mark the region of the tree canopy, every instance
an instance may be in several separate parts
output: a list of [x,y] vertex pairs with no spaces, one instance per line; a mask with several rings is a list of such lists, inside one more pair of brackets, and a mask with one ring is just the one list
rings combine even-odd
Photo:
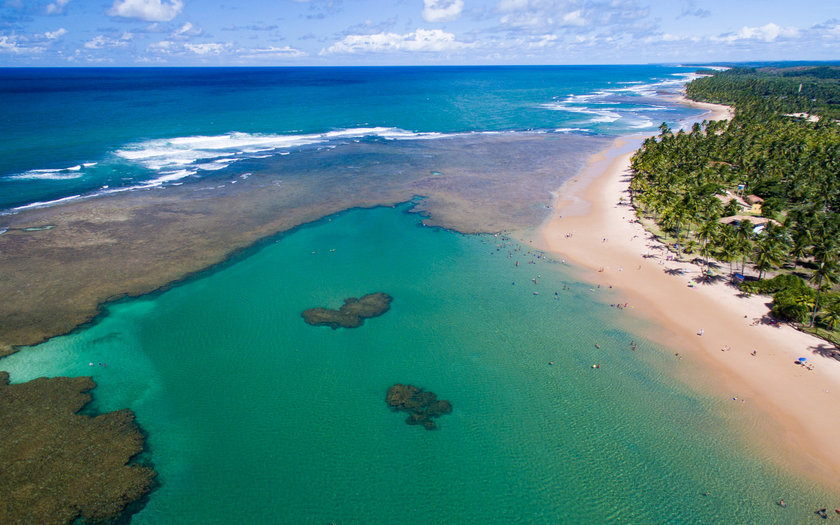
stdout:
[[[751,264],[759,278],[781,267],[810,281],[814,298],[798,287],[787,294],[801,303],[795,308],[778,308],[773,311],[807,312],[811,316],[799,315],[797,321],[815,323],[818,317],[833,327],[838,304],[829,287],[837,282],[840,229],[840,81],[840,66],[816,66],[787,68],[737,68],[701,77],[687,85],[687,97],[698,101],[727,104],[735,107],[735,116],[729,121],[708,121],[675,131],[662,124],[659,136],[648,138],[632,160],[631,194],[639,212],[649,215],[667,232],[676,236],[678,247],[697,245],[705,261],[712,257],[744,271]],[[803,294],[810,296],[807,305],[802,304]]]

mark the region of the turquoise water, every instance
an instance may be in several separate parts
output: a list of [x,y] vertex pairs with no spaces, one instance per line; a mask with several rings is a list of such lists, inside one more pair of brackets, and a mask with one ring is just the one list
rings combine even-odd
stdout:
[[[105,411],[129,406],[148,435],[149,454],[162,483],[132,523],[667,523],[787,523],[814,518],[811,511],[830,501],[822,491],[746,454],[727,426],[738,407],[698,395],[668,376],[679,360],[624,328],[631,313],[608,306],[622,298],[569,280],[565,267],[495,236],[466,236],[423,226],[405,207],[349,211],[273,239],[228,264],[161,293],[110,305],[98,322],[2,360],[15,383],[46,375],[92,375],[98,384],[92,409]],[[339,307],[343,298],[384,290],[394,298],[390,311],[356,329],[332,329],[305,325],[299,312],[314,306]],[[404,424],[405,414],[391,412],[384,403],[387,388],[398,382],[419,385],[452,402],[454,413],[439,418],[437,432]],[[791,504],[786,510],[773,504],[781,496]]]

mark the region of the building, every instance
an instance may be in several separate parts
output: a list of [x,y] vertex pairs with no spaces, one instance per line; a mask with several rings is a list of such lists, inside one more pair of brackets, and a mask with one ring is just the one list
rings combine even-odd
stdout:
[[762,210],[762,206],[764,199],[755,195],[749,195],[746,197],[746,201],[750,206],[750,212],[755,214],[760,215]]

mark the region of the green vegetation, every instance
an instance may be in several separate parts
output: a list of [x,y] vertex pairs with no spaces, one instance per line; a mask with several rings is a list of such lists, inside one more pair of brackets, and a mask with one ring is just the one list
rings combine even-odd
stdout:
[[[652,218],[667,233],[676,239],[678,255],[686,248],[697,250],[709,270],[718,261],[729,265],[729,272],[752,270],[759,281],[742,283],[746,293],[773,293],[773,314],[777,317],[833,331],[840,327],[840,295],[833,291],[840,274],[838,259],[840,244],[840,127],[836,119],[840,118],[840,66],[794,67],[789,69],[735,69],[700,78],[687,85],[687,96],[695,100],[733,105],[737,113],[731,121],[709,121],[675,133],[663,123],[658,136],[647,139],[632,160],[631,194],[639,214]],[[779,276],[762,281],[769,272]]]
[[795,113],[805,113],[822,116],[831,119],[840,119],[840,66],[815,66],[817,67],[771,68],[735,68],[696,80],[687,87],[687,96],[692,99],[735,106],[739,112],[743,111],[784,114]]

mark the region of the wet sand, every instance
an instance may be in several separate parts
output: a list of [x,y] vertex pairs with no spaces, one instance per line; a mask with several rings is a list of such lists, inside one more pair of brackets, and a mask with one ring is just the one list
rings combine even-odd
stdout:
[[426,223],[465,232],[492,232],[535,227],[548,217],[552,190],[582,168],[588,156],[608,143],[603,139],[567,134],[468,135],[438,140],[364,142],[328,150],[313,150],[249,165],[250,173],[211,178],[178,186],[127,192],[0,216],[0,228],[10,228],[0,239],[0,297],[0,356],[13,352],[16,346],[34,344],[69,331],[95,317],[105,301],[152,292],[208,268],[270,236],[350,208],[390,205],[423,196],[414,211],[427,215]]
[[[541,229],[541,240],[549,251],[576,264],[581,279],[611,289],[632,307],[629,314],[654,322],[645,335],[675,350],[675,375],[730,404],[744,416],[735,418],[734,425],[749,424],[744,430],[745,445],[773,461],[796,470],[834,489],[840,488],[840,456],[836,450],[836,438],[840,429],[840,362],[821,355],[833,347],[822,340],[800,332],[787,325],[776,327],[767,322],[769,297],[739,297],[738,290],[725,282],[695,284],[701,269],[693,264],[668,261],[667,250],[652,238],[635,219],[634,211],[629,205],[629,162],[633,151],[639,146],[642,137],[628,137],[592,158],[585,172],[558,190],[557,212]],[[794,363],[801,356],[814,365],[813,371]],[[725,278],[729,270],[719,269]],[[714,116],[726,118],[723,112]]]

